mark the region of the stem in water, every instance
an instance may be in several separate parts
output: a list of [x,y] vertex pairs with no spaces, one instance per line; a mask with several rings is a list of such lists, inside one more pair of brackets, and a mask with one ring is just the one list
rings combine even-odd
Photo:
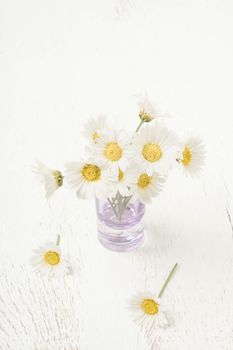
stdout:
[[130,200],[132,196],[122,196],[118,191],[116,195],[116,196],[110,199],[111,198],[107,198],[108,202],[110,205],[118,221],[120,222],[125,211]]
[[118,214],[112,201],[108,198],[107,199],[117,219],[118,219],[119,221]]

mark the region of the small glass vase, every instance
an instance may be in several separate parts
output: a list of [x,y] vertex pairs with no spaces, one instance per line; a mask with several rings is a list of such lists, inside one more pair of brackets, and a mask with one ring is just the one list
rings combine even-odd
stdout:
[[107,199],[105,200],[96,198],[97,223],[98,237],[101,244],[108,249],[119,252],[124,252],[131,251],[139,247],[144,241],[144,224],[143,219],[145,211],[145,205],[139,201],[129,201],[120,218],[116,214],[111,204]]

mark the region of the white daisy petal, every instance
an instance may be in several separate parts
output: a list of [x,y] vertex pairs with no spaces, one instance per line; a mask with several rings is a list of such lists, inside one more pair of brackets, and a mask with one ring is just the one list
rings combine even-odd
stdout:
[[139,116],[141,120],[145,122],[149,122],[159,117],[164,117],[168,116],[166,115],[159,110],[155,105],[155,104],[150,101],[147,96],[144,96],[142,99],[141,97],[138,103],[139,109]]
[[155,328],[166,328],[169,324],[166,314],[163,310],[163,308],[160,300],[150,293],[140,293],[137,295],[132,297],[128,302],[128,308],[134,322],[143,328],[146,332],[151,333],[153,332]]
[[205,162],[205,150],[202,142],[200,138],[194,136],[190,136],[186,138],[181,147],[181,155],[178,159],[178,163],[182,166],[183,169],[186,174],[190,174],[192,176],[198,176]]
[[145,203],[150,203],[151,199],[155,197],[159,194],[163,187],[163,185],[165,181],[165,177],[162,176],[155,172],[154,171],[151,175],[147,172],[142,170],[135,165],[133,166],[132,164],[131,168],[126,175],[126,180],[131,192],[135,197],[136,198]]
[[55,243],[47,242],[43,246],[36,250],[34,250],[34,256],[32,256],[31,261],[34,271],[42,273],[47,273],[48,275],[55,276],[64,275],[68,273],[69,266],[67,261],[62,254],[60,246],[53,244]]
[[63,185],[63,177],[62,173],[58,170],[51,169],[49,168],[41,162],[37,160],[35,166],[33,166],[33,171],[41,178],[42,182],[44,185],[46,194],[46,198],[49,199],[55,191]]
[[109,131],[101,136],[97,144],[93,147],[89,147],[87,150],[90,156],[91,157],[109,168],[115,178],[117,178],[118,174],[118,168],[125,170],[128,163],[128,149],[130,141],[124,130],[118,131]]
[[66,164],[66,177],[68,182],[72,188],[76,190],[77,196],[83,199],[89,199],[95,197],[106,197],[109,191],[109,180],[104,166],[98,162],[91,160],[87,162],[71,162]]
[[123,196],[129,196],[132,194],[129,187],[129,182],[128,173],[129,169],[125,168],[127,169],[123,171],[122,169],[118,168],[117,171],[117,175],[114,176],[112,172],[113,171],[108,172],[108,178],[111,184],[109,195],[109,197],[115,197],[118,192]]
[[156,126],[150,127],[146,127],[136,134],[133,140],[131,147],[131,159],[133,162],[136,158],[142,168],[149,173],[156,171],[160,173],[166,173],[171,169],[172,165],[177,157],[178,151],[177,141],[175,136],[166,128],[158,124]]
[[102,135],[102,134],[106,129],[108,126],[106,119],[104,116],[101,115],[96,118],[90,118],[85,125],[84,130],[84,136],[92,143],[98,143],[99,139]]

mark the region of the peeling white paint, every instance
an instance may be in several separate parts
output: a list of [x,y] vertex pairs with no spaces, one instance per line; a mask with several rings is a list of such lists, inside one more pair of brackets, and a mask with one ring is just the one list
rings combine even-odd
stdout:
[[[78,1],[0,1],[1,30],[0,41],[0,161],[0,350],[94,350],[147,350],[156,341],[155,349],[168,350],[233,350],[233,246],[232,223],[233,168],[232,163],[233,134],[232,117],[233,113],[232,94],[233,69],[232,22],[233,9],[231,1],[177,1],[129,0],[88,2]],[[202,176],[193,181],[176,172],[168,179],[166,188],[147,210],[147,239],[144,246],[134,253],[118,254],[105,250],[97,241],[94,203],[81,201],[67,188],[62,188],[48,205],[30,167],[36,157],[52,167],[62,170],[65,162],[80,159],[85,147],[81,134],[86,118],[102,113],[108,115],[113,124],[133,130],[138,123],[136,94],[146,92],[156,101],[161,109],[173,116],[163,122],[178,131],[193,130],[203,138],[207,149],[207,163]],[[125,307],[127,298],[137,291],[150,290],[157,293],[174,262],[179,262],[179,268],[163,297],[169,309],[172,326],[152,341],[132,323]],[[73,274],[59,282],[51,281],[37,277],[30,270],[29,261],[32,249],[48,240],[55,240],[59,231],[62,237],[61,244],[73,267]]]

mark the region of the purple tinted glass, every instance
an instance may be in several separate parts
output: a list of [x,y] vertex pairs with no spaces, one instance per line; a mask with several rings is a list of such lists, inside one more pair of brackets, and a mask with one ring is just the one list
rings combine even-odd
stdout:
[[96,205],[98,224],[98,238],[102,245],[111,250],[124,252],[136,249],[138,247],[143,243],[144,239],[144,229],[143,218],[145,211],[145,205],[138,201],[130,202],[127,206],[120,220],[118,220],[111,206],[107,200],[96,199]]

